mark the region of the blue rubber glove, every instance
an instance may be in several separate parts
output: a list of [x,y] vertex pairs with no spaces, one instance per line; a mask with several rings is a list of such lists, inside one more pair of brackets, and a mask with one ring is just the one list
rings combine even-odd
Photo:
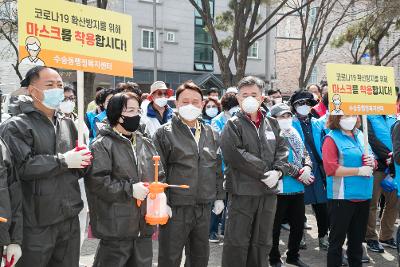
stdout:
[[381,186],[384,191],[389,193],[395,191],[393,190],[397,190],[397,186],[394,182],[392,177],[389,174],[385,179],[381,181]]

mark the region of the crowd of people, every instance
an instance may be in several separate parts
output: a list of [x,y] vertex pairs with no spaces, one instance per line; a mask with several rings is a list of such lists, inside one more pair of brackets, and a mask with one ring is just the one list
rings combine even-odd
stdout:
[[[153,236],[158,231],[158,267],[179,267],[185,252],[185,266],[208,266],[211,242],[223,242],[222,267],[283,266],[279,244],[281,229],[290,230],[286,256],[286,264],[304,267],[310,266],[300,258],[301,250],[308,248],[304,229],[310,229],[305,214],[306,206],[310,205],[317,221],[319,250],[327,255],[326,266],[335,267],[345,265],[358,267],[369,260],[363,249],[363,242],[371,252],[382,253],[387,248],[395,249],[397,245],[394,235],[400,192],[400,130],[399,114],[367,116],[369,145],[365,146],[360,116],[329,114],[326,82],[296,91],[286,100],[279,90],[271,89],[265,92],[263,80],[247,75],[234,87],[227,88],[221,97],[215,88],[202,89],[192,81],[183,82],[174,92],[162,80],[151,84],[149,93],[144,93],[135,82],[120,83],[114,88],[96,88],[95,100],[86,107],[83,144],[77,144],[76,90],[71,86],[64,84],[58,71],[39,65],[29,70],[21,84],[21,94],[15,99],[13,116],[0,125],[0,253],[9,266],[28,267],[78,267],[80,252],[89,221],[91,234],[100,240],[93,267],[151,267],[153,260]],[[148,185],[155,176],[152,158],[160,155],[159,180],[165,183],[190,186],[187,190],[172,188],[166,189],[168,223],[157,228],[145,223],[146,205],[138,205],[137,200],[144,201],[149,193]],[[399,96],[396,103],[400,111]]]

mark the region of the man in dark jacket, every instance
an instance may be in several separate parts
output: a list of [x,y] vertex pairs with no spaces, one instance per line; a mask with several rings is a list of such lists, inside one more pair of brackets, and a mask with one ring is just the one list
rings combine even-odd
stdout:
[[0,138],[0,147],[1,151],[0,156],[0,217],[6,220],[0,221],[0,266],[1,266],[3,251],[3,246],[7,246],[4,255],[6,255],[7,261],[11,262],[13,256],[15,264],[21,256],[22,232],[22,204],[20,183],[13,165],[11,159],[7,145]]
[[10,149],[14,164],[20,178],[23,198],[23,236],[22,257],[17,266],[22,267],[40,267],[51,266],[64,267],[78,266],[79,260],[80,236],[78,214],[83,205],[80,194],[78,180],[81,176],[78,170],[86,167],[90,162],[91,156],[89,150],[84,147],[79,151],[75,148],[77,133],[74,122],[56,111],[64,97],[62,79],[56,70],[42,66],[37,66],[28,71],[21,85],[28,88],[29,95],[34,99],[20,104],[22,114],[13,117],[1,125],[0,134]]
[[176,92],[178,115],[173,117],[171,122],[164,125],[156,131],[153,140],[161,158],[166,174],[166,182],[170,184],[189,185],[190,189],[168,189],[167,198],[172,210],[172,218],[168,223],[160,228],[159,245],[159,254],[158,267],[176,267],[180,266],[183,247],[187,244],[189,248],[187,252],[190,258],[189,262],[191,267],[207,266],[209,257],[209,246],[208,237],[210,220],[211,204],[214,200],[214,207],[220,212],[224,207],[223,201],[224,195],[222,188],[222,180],[217,178],[217,150],[218,146],[211,127],[202,123],[198,118],[202,114],[203,100],[201,89],[192,82],[186,82],[179,87]]
[[[378,162],[378,168],[373,172],[374,178],[373,195],[371,201],[366,236],[367,248],[371,251],[380,253],[384,253],[384,247],[395,249],[396,247],[396,243],[393,237],[395,222],[398,216],[398,201],[396,192],[387,192],[383,190],[381,183],[387,176],[390,172],[390,168],[387,164],[388,159],[392,151],[391,129],[396,121],[396,115],[368,115],[368,137],[369,143],[375,155]],[[385,205],[380,222],[380,226],[379,235],[376,227],[377,222],[376,213],[379,200],[383,194],[385,198]]]
[[241,109],[236,115],[228,121],[222,133],[221,142],[221,147],[226,165],[226,188],[229,194],[228,215],[225,231],[224,246],[222,256],[222,266],[227,267],[243,266],[254,267],[267,266],[267,257],[272,245],[272,231],[277,200],[276,193],[277,182],[286,174],[286,165],[288,158],[288,148],[284,139],[281,135],[279,126],[276,120],[265,116],[259,108],[263,100],[263,82],[257,78],[249,76],[242,79],[238,84],[238,99]]

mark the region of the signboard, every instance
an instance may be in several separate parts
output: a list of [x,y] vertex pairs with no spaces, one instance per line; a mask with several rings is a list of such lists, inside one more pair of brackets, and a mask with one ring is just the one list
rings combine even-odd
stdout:
[[394,69],[391,67],[387,67],[364,65],[327,64],[327,75],[329,102],[329,110],[331,115],[369,115],[373,114],[378,115],[383,115],[396,114],[396,99],[397,97],[395,88]]
[[21,64],[44,65],[51,67],[112,75],[117,76],[132,77],[133,73],[132,50],[132,20],[131,16],[62,0],[55,0],[51,1],[45,0],[18,0],[18,23],[19,57]]

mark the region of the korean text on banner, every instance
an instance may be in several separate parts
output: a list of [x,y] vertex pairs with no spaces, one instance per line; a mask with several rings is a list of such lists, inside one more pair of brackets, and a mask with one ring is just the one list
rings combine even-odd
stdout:
[[45,0],[18,0],[19,53],[21,64],[44,65],[52,67],[113,75],[117,76],[132,77],[133,73],[132,44],[132,20],[131,16],[71,2],[62,0],[55,0],[51,1]]
[[394,69],[391,67],[387,67],[363,65],[331,64],[327,64],[327,78],[328,86],[329,106],[330,114],[335,115],[383,115],[396,114],[396,94],[394,76]]

